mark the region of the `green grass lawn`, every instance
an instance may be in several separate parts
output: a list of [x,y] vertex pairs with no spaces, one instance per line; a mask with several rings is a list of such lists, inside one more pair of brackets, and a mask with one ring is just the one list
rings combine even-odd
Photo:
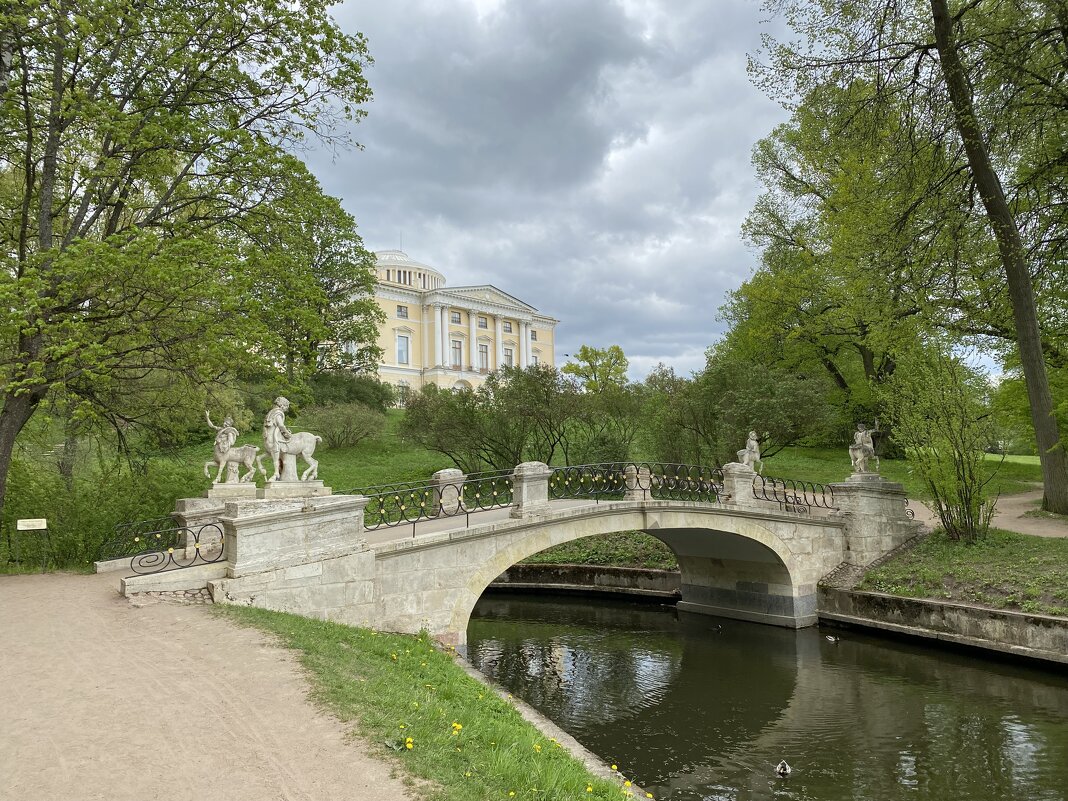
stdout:
[[986,538],[974,543],[952,542],[939,530],[916,546],[884,565],[868,573],[858,588],[909,597],[958,601],[1026,612],[1068,616],[1068,539],[1039,537],[992,529]]
[[[851,473],[849,458],[846,449],[792,447],[783,450],[765,461],[763,471],[765,475],[827,484],[845,481]],[[1043,479],[1037,457],[1024,456],[1008,457],[1002,462],[1001,457],[988,454],[985,462],[988,472],[995,475],[991,487],[1003,495],[1027,490]],[[921,479],[914,472],[907,460],[881,459],[879,472],[888,479],[903,484],[908,495],[913,498],[924,499],[928,494]]]
[[309,676],[315,701],[344,722],[358,724],[355,731],[380,757],[391,758],[412,781],[413,792],[431,801],[562,801],[566,799],[625,799],[630,786],[597,778],[553,739],[546,737],[521,717],[514,705],[468,675],[457,663],[455,653],[438,649],[428,637],[385,634],[287,614],[244,607],[224,606],[218,612],[244,625],[253,626],[277,635],[284,645],[296,651]]

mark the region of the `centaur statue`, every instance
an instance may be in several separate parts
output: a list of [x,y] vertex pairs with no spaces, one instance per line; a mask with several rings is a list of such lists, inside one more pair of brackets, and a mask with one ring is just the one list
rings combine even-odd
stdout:
[[317,476],[318,461],[313,458],[315,447],[321,441],[321,437],[305,432],[290,432],[285,424],[285,413],[290,407],[290,402],[284,397],[277,397],[270,411],[266,415],[263,426],[263,434],[266,451],[270,454],[274,468],[273,475],[267,480],[297,481],[296,468],[296,458],[298,454],[309,466],[299,478],[300,481],[314,480]]
[[[223,421],[223,426],[215,426],[210,419],[210,414],[206,411],[207,424],[216,432],[213,460],[205,462],[204,472],[206,477],[210,477],[209,467],[217,465],[218,469],[214,483],[222,482],[224,467],[227,473],[226,483],[246,483],[254,480],[257,469],[266,476],[266,472],[262,464],[264,455],[259,453],[259,447],[250,445],[233,447],[239,433],[235,427],[231,416],[226,416]],[[239,465],[244,465],[248,472],[239,477]]]

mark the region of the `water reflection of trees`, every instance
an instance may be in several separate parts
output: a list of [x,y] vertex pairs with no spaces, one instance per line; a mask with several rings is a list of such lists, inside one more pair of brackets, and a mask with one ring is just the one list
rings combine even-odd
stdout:
[[[1064,801],[1068,774],[1068,677],[850,632],[837,645],[826,642],[818,631],[795,631],[703,618],[686,620],[648,608],[587,603],[583,598],[560,603],[508,601],[477,610],[471,628],[472,658],[500,682],[560,723],[595,753],[618,762],[659,797],[754,799],[785,797],[800,799],[944,799]],[[770,766],[785,756],[796,766],[795,774],[785,786],[769,777]]]

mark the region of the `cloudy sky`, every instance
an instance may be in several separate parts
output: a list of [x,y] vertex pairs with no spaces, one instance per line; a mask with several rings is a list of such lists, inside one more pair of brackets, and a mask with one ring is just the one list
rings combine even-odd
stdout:
[[741,240],[738,230],[759,189],[750,164],[750,148],[786,115],[748,82],[745,56],[758,48],[764,13],[756,0],[392,0],[383,4],[348,0],[333,11],[342,28],[366,34],[375,63],[367,72],[375,95],[367,118],[352,131],[364,150],[309,153],[309,163],[329,193],[339,197],[357,220],[366,246],[374,250],[402,247],[409,256],[442,270],[451,286],[490,282],[558,319],[557,363],[581,345],[621,345],[630,359],[632,378],[641,378],[660,360],[687,374],[703,365],[703,350],[723,332],[716,315],[726,293],[750,275],[757,257]]

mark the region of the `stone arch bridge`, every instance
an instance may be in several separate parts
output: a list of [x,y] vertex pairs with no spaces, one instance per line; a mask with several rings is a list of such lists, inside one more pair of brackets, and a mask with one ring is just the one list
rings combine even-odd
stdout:
[[[458,470],[439,471],[431,482],[370,488],[346,494],[302,498],[219,501],[208,498],[180,501],[175,517],[186,536],[178,555],[145,554],[133,560],[138,575],[123,580],[124,593],[208,587],[215,602],[244,604],[410,634],[426,629],[443,642],[463,646],[472,608],[490,583],[515,563],[549,547],[592,535],[641,529],[663,541],[678,557],[681,579],[680,609],[791,627],[815,625],[817,581],[843,563],[866,566],[917,533],[901,486],[866,472],[829,486],[761,477],[743,465],[728,465],[721,471],[681,465],[625,464],[554,468],[533,461],[508,472],[466,476]],[[164,561],[187,569],[151,572]],[[204,531],[221,532],[221,541],[210,542]]]

